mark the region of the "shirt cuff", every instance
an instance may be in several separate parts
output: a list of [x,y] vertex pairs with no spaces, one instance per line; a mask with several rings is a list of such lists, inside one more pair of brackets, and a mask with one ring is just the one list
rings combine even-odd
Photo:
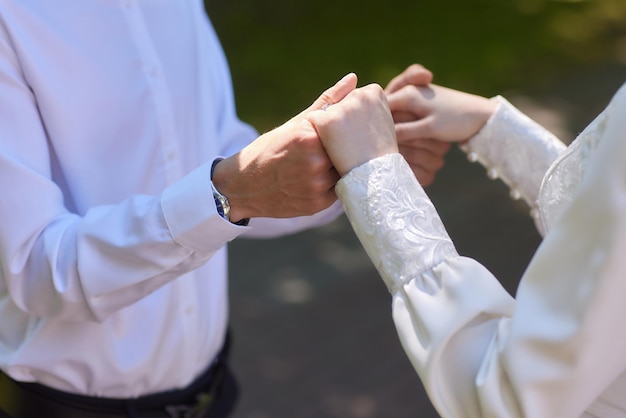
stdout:
[[218,213],[213,196],[210,179],[212,161],[199,167],[177,182],[166,188],[162,195],[161,204],[165,220],[173,240],[182,246],[198,252],[212,252],[222,248],[224,244],[247,231],[246,227],[239,226],[227,221]]

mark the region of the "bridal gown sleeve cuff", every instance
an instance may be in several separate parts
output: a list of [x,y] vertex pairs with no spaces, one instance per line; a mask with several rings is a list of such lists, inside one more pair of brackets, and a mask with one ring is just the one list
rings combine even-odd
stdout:
[[510,187],[512,197],[516,199],[523,198],[532,209],[533,217],[537,220],[538,214],[535,208],[537,198],[543,178],[549,167],[566,148],[564,144],[554,135],[525,115],[500,95],[492,99],[499,102],[497,110],[479,132],[461,147],[468,155],[468,159],[473,162],[478,162],[487,168],[487,175],[493,179],[499,178]]
[[[372,160],[352,170],[338,182],[336,190],[352,226],[372,261],[380,272],[389,290],[393,293],[396,289],[422,272],[431,268],[447,257],[456,256],[456,251],[432,203],[413,175],[401,175],[402,171],[409,168],[407,163],[400,154],[391,154]],[[423,288],[430,293],[434,293],[439,286],[435,278],[426,275],[419,278]],[[413,255],[420,254],[419,258]]]

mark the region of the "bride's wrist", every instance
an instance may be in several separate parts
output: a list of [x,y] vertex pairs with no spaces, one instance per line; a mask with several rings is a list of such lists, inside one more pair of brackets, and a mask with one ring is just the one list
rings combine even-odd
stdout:
[[483,127],[496,111],[499,105],[498,100],[486,98],[481,96],[476,96],[477,99],[475,105],[471,110],[471,117],[479,123],[481,129]]

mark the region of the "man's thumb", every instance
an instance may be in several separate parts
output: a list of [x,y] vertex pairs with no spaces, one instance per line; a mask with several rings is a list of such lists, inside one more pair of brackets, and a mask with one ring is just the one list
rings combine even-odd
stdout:
[[357,82],[357,76],[353,72],[346,75],[333,86],[325,91],[315,100],[311,106],[292,118],[291,121],[298,121],[306,117],[311,112],[318,110],[325,110],[326,107],[339,102],[353,90],[356,88]]
[[309,109],[309,111],[319,110],[325,107],[339,102],[353,90],[356,88],[358,79],[355,73],[350,73],[346,75],[333,86],[322,93]]

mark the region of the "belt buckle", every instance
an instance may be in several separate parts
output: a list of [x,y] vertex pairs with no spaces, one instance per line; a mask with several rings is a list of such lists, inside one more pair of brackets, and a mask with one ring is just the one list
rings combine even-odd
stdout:
[[198,393],[196,397],[196,403],[193,405],[171,405],[165,406],[165,410],[170,418],[201,418],[200,414],[204,413],[213,401],[213,395],[208,392]]

